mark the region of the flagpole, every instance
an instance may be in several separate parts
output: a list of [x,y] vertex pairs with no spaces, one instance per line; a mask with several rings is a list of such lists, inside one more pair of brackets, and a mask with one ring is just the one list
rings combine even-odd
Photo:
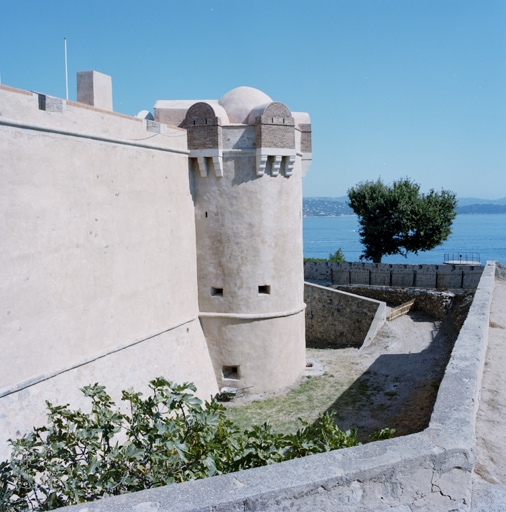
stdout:
[[67,57],[67,42],[66,38],[64,38],[65,52],[65,71],[66,89],[66,99],[68,102],[68,76]]

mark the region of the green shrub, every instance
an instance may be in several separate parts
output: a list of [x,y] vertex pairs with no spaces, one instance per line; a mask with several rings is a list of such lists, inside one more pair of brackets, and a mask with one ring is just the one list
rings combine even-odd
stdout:
[[317,422],[311,425],[303,422],[300,430],[294,434],[278,434],[267,424],[256,426],[242,432],[224,415],[225,408],[214,400],[204,403],[193,395],[197,388],[191,383],[177,385],[160,377],[150,382],[151,394],[146,397],[132,390],[123,391],[123,398],[128,404],[128,414],[117,409],[103,386],[97,384],[85,387],[81,390],[91,401],[91,414],[86,414],[79,410],[71,410],[68,405],[55,406],[47,402],[48,424],[33,431],[19,439],[10,441],[13,448],[10,460],[0,463],[0,511],[48,510],[119,494],[147,489],[167,484],[227,473],[345,447],[357,445],[356,430],[341,432],[329,414],[321,414]]
[[328,258],[327,259],[321,258],[304,258],[304,262],[346,262],[344,255],[341,248],[340,248],[334,253],[330,253]]

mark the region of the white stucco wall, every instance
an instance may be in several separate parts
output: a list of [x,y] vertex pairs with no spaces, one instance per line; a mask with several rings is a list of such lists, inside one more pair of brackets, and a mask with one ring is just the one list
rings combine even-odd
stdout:
[[[189,180],[185,130],[160,125],[161,134],[153,136],[145,121],[63,101],[62,113],[39,110],[37,95],[0,86],[0,210],[3,221],[0,230],[0,391],[42,375],[48,376],[116,348],[158,336],[159,341],[147,343],[143,358],[145,371],[106,370],[108,363],[101,361],[99,374],[115,376],[119,388],[125,388],[158,375],[161,370],[167,378],[197,380],[202,395],[207,397],[217,389],[198,316],[194,212]],[[84,383],[77,378],[84,372],[75,373],[75,386],[88,384],[94,372],[89,361]],[[132,367],[126,351],[109,364]],[[193,319],[191,328],[170,329],[180,322]]]
[[[254,392],[278,389],[291,384],[301,375],[305,366],[302,235],[302,181],[300,160],[298,158],[292,176],[266,174],[262,176],[256,175],[255,138],[255,126],[223,126],[223,178],[212,175],[203,177],[194,169],[195,205],[199,285],[199,302],[204,329],[213,358],[219,384],[240,387],[253,386]],[[222,366],[239,366],[239,378],[234,382],[222,378]],[[223,289],[223,295],[212,295],[211,287]],[[259,293],[259,286],[269,286],[269,293]]]

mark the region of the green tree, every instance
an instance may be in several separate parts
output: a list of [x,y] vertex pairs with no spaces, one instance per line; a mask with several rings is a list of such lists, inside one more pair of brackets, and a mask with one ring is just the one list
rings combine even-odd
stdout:
[[327,259],[321,258],[304,258],[304,262],[346,262],[346,260],[341,248],[338,248],[335,253],[329,253],[329,257]]
[[420,186],[406,177],[393,182],[391,186],[385,184],[380,180],[362,182],[348,190],[348,204],[359,217],[360,239],[365,248],[360,258],[380,263],[383,256],[393,254],[400,254],[406,257],[407,253],[431,250],[446,240],[451,233],[452,222],[456,215],[457,200],[454,193],[444,190],[437,192],[432,190],[427,194],[420,193]]
[[331,262],[346,262],[344,255],[341,248],[340,248],[334,253],[330,253],[329,256],[328,261]]

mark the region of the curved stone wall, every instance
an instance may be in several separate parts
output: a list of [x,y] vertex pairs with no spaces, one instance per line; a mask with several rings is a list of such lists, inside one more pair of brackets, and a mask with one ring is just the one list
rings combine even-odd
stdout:
[[[223,127],[224,141],[233,140],[233,150],[223,149],[223,176],[193,172],[194,185],[199,303],[201,314],[220,313],[224,315],[249,315],[231,322],[224,317],[202,316],[202,323],[213,357],[219,385],[254,386],[255,391],[271,390],[291,384],[302,374],[305,365],[304,361],[302,233],[301,211],[302,199],[302,183],[300,161],[292,175],[266,173],[261,176],[257,176],[253,140],[250,134],[254,127]],[[230,367],[236,368],[236,380],[233,384],[224,377]],[[267,314],[269,319],[261,318]]]

